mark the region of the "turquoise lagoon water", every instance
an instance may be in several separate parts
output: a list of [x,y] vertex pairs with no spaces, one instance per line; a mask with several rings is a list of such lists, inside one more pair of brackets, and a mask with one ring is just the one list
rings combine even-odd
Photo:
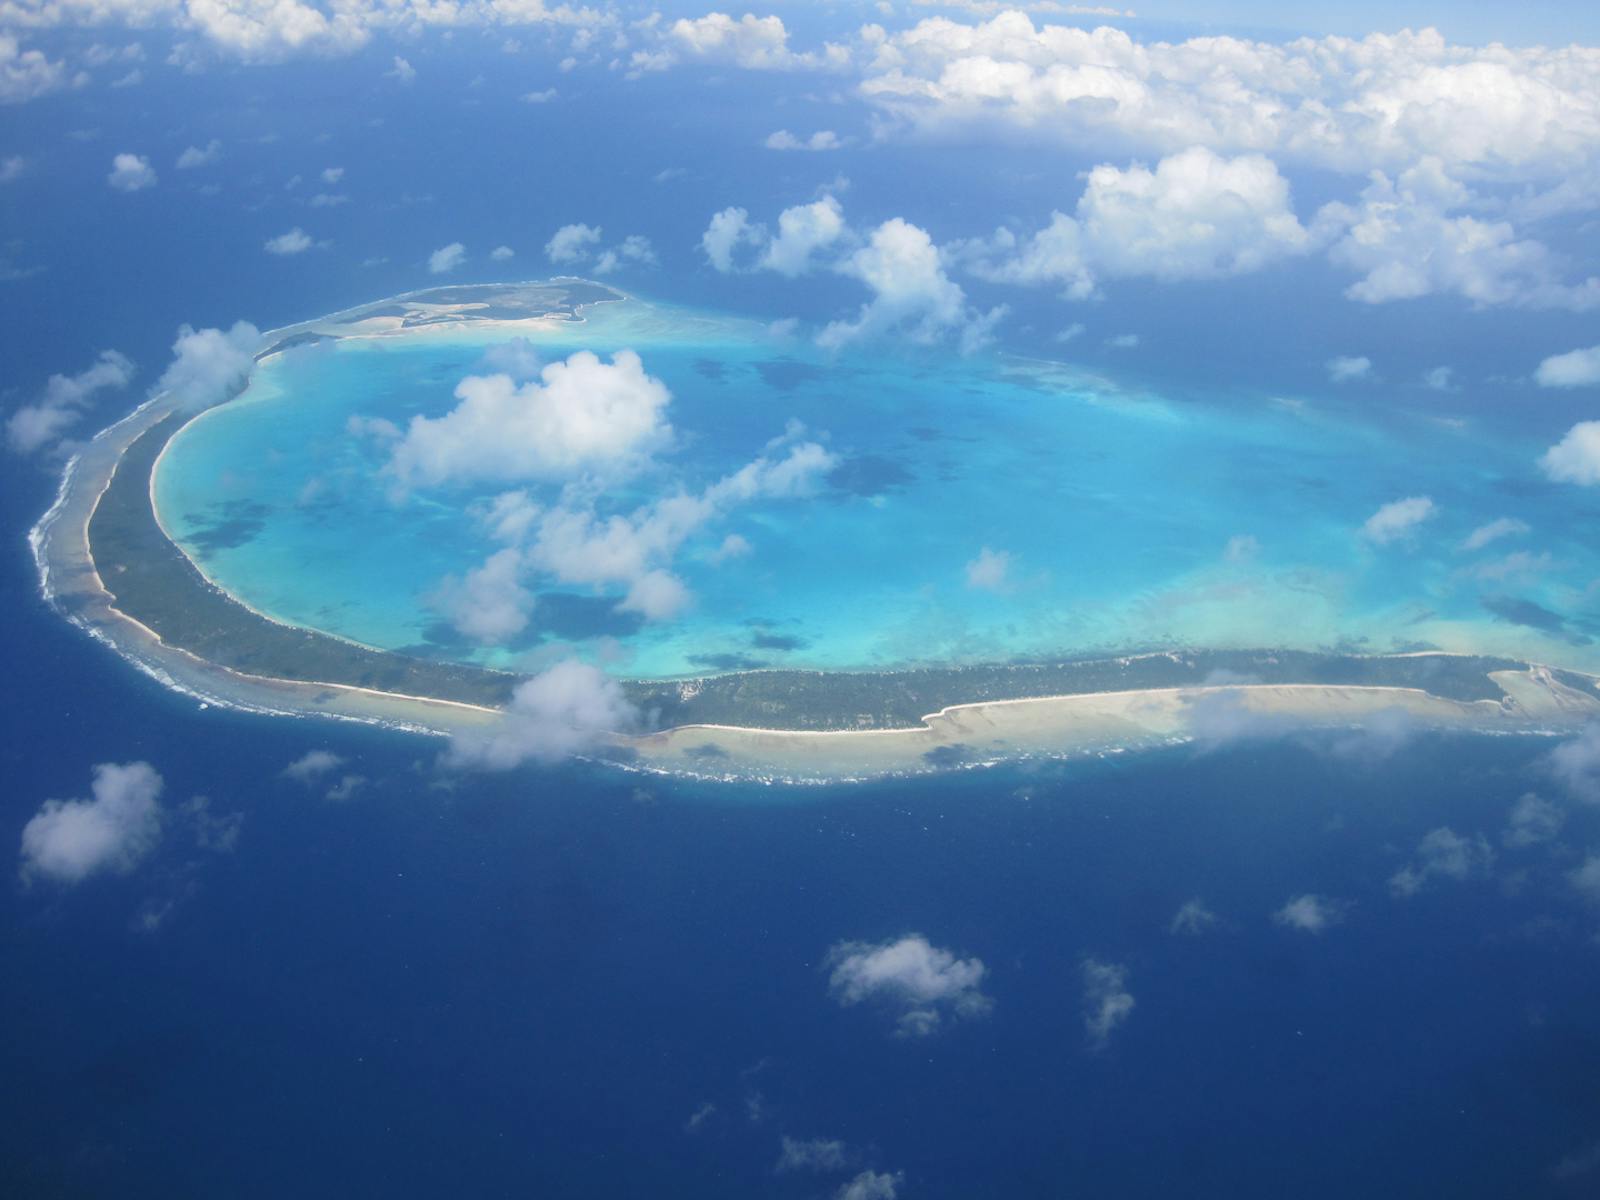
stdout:
[[[460,378],[485,371],[484,352],[511,334],[474,328],[309,347],[267,361],[242,397],[206,414],[173,440],[155,480],[163,523],[215,582],[266,614],[382,647],[515,667],[570,650],[611,662],[619,673],[657,677],[761,666],[863,669],[1194,646],[1272,646],[1381,652],[1423,647],[1502,653],[1593,669],[1600,661],[1588,634],[1600,564],[1574,516],[1578,490],[1543,483],[1535,462],[1551,438],[1508,422],[1375,407],[1335,396],[1290,401],[1205,387],[1179,398],[1083,372],[1068,363],[989,355],[850,353],[833,357],[753,323],[632,300],[533,335],[542,360],[632,347],[670,388],[676,442],[657,467],[610,494],[621,513],[668,491],[700,488],[747,462],[796,419],[843,463],[816,496],[743,506],[708,526],[672,565],[696,596],[692,609],[670,622],[642,625],[613,609],[619,595],[530,580],[539,597],[528,633],[507,645],[480,647],[453,635],[427,601],[444,577],[474,568],[495,548],[472,510],[505,486],[431,488],[396,497],[383,442],[347,432],[351,416],[406,419],[449,411]],[[1359,529],[1381,504],[1417,494],[1432,497],[1437,511],[1408,541],[1377,547]],[[969,587],[965,568],[985,547],[1010,557],[1000,589]],[[1472,529],[1504,517],[1529,527],[1472,553],[1460,547]],[[751,554],[715,564],[709,553],[733,532],[750,542]]]

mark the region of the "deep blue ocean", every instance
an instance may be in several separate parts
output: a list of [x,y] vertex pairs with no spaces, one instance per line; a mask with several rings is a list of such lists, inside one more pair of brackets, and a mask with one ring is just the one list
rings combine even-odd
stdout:
[[[1,850],[11,855],[45,799],[86,796],[93,764],[149,761],[166,779],[161,843],[136,871],[62,887],[0,871],[0,1197],[807,1198],[834,1194],[853,1171],[903,1172],[902,1198],[1532,1199],[1593,1196],[1600,1183],[1600,916],[1569,878],[1600,839],[1600,811],[1564,796],[1544,764],[1548,739],[1418,737],[1388,757],[1326,737],[798,790],[675,782],[579,764],[496,775],[441,772],[439,742],[375,730],[201,709],[120,662],[44,607],[23,538],[56,487],[50,464],[8,457],[0,469]],[[428,253],[459,239],[470,249],[458,281],[538,277],[544,238],[571,220],[652,237],[661,266],[618,283],[673,302],[770,319],[850,316],[863,294],[850,280],[713,276],[694,247],[709,213],[739,203],[764,220],[832,184],[854,222],[916,219],[941,242],[987,233],[1001,213],[1038,226],[1095,160],[893,144],[868,150],[858,109],[737,74],[649,77],[626,89],[600,70],[567,78],[464,36],[408,50],[419,76],[409,91],[384,82],[393,46],[339,61],[188,75],[155,69],[138,92],[66,92],[5,115],[3,149],[33,164],[0,198],[14,263],[45,271],[10,282],[0,344],[7,409],[114,346],[142,368],[131,391],[96,395],[78,433],[126,412],[161,371],[178,324],[275,326],[430,284]],[[1198,288],[1129,282],[1090,307],[963,280],[975,304],[1011,303],[1006,349],[1061,355],[1058,332],[1083,322],[1072,360],[1185,401],[1223,393],[1326,399],[1330,356],[1372,355],[1374,423],[1462,420],[1541,446],[1593,411],[1592,396],[1534,392],[1526,377],[1542,356],[1593,341],[1593,317],[1475,309],[1444,299],[1382,309],[1337,301],[1346,276],[1312,262]],[[893,1014],[830,993],[829,948],[912,935],[984,964],[989,1011],[923,1038],[896,1038]],[[1575,543],[1600,515],[1589,494],[1532,479],[1468,478],[1474,505],[1564,512]],[[1437,828],[1484,840],[1494,864],[1397,898],[1388,883]],[[1086,1027],[1085,963],[1116,966],[1133,1006],[1099,1046]],[[1503,841],[1511,806],[1532,791],[1562,809],[1555,839],[1520,849]],[[776,1171],[785,1137],[845,1142],[844,1172]],[[284,767],[315,748],[341,755],[347,800],[284,777]],[[838,155],[769,155],[759,145],[778,126],[858,139]],[[103,178],[116,151],[151,154],[160,189],[114,196]],[[1275,923],[1273,913],[1305,893],[1334,900],[1343,919],[1317,935]],[[199,795],[214,822],[240,818],[233,850],[202,847],[182,806]],[[217,137],[226,151],[214,178],[173,168],[178,152]],[[333,246],[280,260],[260,246],[295,225]],[[350,204],[309,209],[316,173],[338,163]],[[1351,485],[1377,502],[1412,485],[1405,462]],[[1301,212],[1349,189],[1310,172],[1295,188]],[[1195,936],[1170,931],[1179,907],[1198,898],[1217,921]],[[1462,390],[1430,393],[1421,373],[1448,362]],[[1593,621],[1595,594],[1574,589],[1566,615]],[[1547,240],[1578,239],[1581,215],[1552,221]],[[558,85],[560,102],[530,107],[518,94]],[[1129,331],[1143,338],[1137,356],[1106,346]]]

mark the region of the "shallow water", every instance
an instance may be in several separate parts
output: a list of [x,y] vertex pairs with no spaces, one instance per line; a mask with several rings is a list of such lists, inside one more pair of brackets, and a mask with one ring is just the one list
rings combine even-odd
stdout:
[[[650,626],[614,608],[619,596],[534,580],[540,598],[529,632],[507,645],[483,648],[457,636],[428,604],[441,579],[473,568],[495,549],[472,510],[505,487],[441,487],[396,497],[384,443],[347,432],[350,417],[438,416],[452,408],[455,383],[485,368],[484,351],[511,334],[483,329],[342,342],[269,359],[244,397],[206,415],[173,440],[156,479],[164,523],[216,583],[265,613],[377,646],[513,666],[552,644],[610,657],[627,675],[669,676],[762,666],[862,669],[1181,646],[1261,646],[1387,651],[1427,646],[1600,666],[1580,622],[1588,584],[1600,574],[1594,549],[1559,532],[1573,527],[1566,491],[1544,485],[1535,467],[1545,436],[1391,413],[1238,394],[1168,397],[1056,363],[998,355],[893,357],[865,351],[830,357],[750,322],[633,301],[591,309],[588,323],[559,325],[537,334],[540,359],[632,347],[671,390],[675,444],[656,468],[611,493],[618,512],[681,488],[698,489],[749,461],[796,419],[842,460],[819,495],[747,504],[705,527],[673,564],[696,598],[686,615]],[[1382,504],[1410,495],[1432,496],[1438,512],[1413,539],[1379,547],[1360,536],[1360,526]],[[1011,556],[999,589],[969,587],[965,567],[986,547]],[[1532,530],[1466,553],[1459,545],[1474,528],[1504,516],[1525,521]],[[731,533],[747,539],[754,552],[717,564],[710,554]]]

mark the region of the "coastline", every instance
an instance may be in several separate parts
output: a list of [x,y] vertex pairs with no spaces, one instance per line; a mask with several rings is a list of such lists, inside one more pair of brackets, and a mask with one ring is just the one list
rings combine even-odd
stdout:
[[[629,695],[662,729],[605,739],[596,756],[627,768],[712,779],[841,780],[983,765],[992,761],[1104,754],[1205,739],[1205,705],[1225,701],[1249,721],[1298,728],[1350,727],[1392,711],[1421,727],[1499,733],[1563,733],[1600,717],[1600,701],[1592,677],[1512,660],[1436,651],[1367,656],[1287,651],[1150,651],[1113,658],[862,673],[761,671],[684,680],[627,681]],[[216,405],[189,416],[164,441],[138,491],[159,534],[201,582],[210,603],[228,602],[301,644],[334,642],[399,671],[388,686],[316,674],[314,654],[298,677],[250,669],[252,663],[212,661],[122,602],[95,555],[92,526],[130,449],[163,422],[183,414],[171,396],[150,399],[94,437],[67,463],[53,504],[29,533],[44,599],[67,618],[152,678],[200,703],[265,714],[349,720],[441,736],[485,730],[502,711],[484,696],[506,697],[519,676],[411,659],[277,621],[220,590],[166,534],[154,498],[154,470],[171,438]],[[286,339],[326,333],[341,317],[403,303],[399,297],[263,334],[261,359],[283,351]],[[400,685],[400,680],[456,680],[456,694]],[[555,312],[521,320],[581,320]],[[739,724],[716,718],[731,712],[751,718]]]

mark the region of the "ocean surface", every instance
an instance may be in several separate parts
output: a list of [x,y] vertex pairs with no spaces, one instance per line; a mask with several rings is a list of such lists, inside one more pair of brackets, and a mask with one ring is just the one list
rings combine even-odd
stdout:
[[[634,350],[671,391],[676,444],[656,468],[611,489],[601,515],[630,512],[676,490],[698,491],[750,461],[797,420],[839,460],[815,496],[744,504],[701,529],[673,564],[695,597],[689,612],[652,625],[614,607],[625,593],[542,582],[529,629],[487,647],[454,633],[435,599],[446,577],[462,577],[497,549],[477,515],[507,484],[419,487],[397,496],[388,441],[350,431],[352,419],[438,417],[452,409],[459,380],[497,369],[489,351],[512,335],[489,330],[348,341],[286,353],[266,363],[245,396],[206,414],[173,440],[155,477],[162,521],[216,583],[266,614],[377,646],[516,668],[557,647],[602,659],[623,674],[657,677],[766,666],[860,670],[1179,647],[1284,647],[1374,652],[1427,648],[1505,654],[1595,670],[1592,580],[1600,576],[1600,552],[1572,515],[1572,489],[1552,489],[1537,471],[1543,432],[1501,420],[1441,420],[1434,414],[1226,390],[1176,393],[1054,360],[992,351],[963,359],[951,351],[826,353],[756,322],[633,300],[589,309],[587,323],[563,325],[534,339],[542,363],[582,350]],[[1362,526],[1382,505],[1426,496],[1435,514],[1387,544],[1364,536]],[[989,586],[973,586],[966,569],[986,551],[1007,563]],[[1480,547],[1467,544],[1474,529],[1509,520],[1522,524]],[[752,551],[724,562],[714,552],[732,534]],[[553,484],[531,494],[544,505],[558,498]]]
[[[856,1168],[904,1173],[904,1196],[1298,1196],[1580,1197],[1600,1131],[1600,968],[1594,918],[1566,877],[1595,833],[1595,810],[1572,806],[1557,841],[1517,850],[1500,843],[1513,800],[1548,785],[1542,739],[1422,739],[1380,763],[1317,742],[1265,745],[1199,756],[1185,749],[1106,763],[803,790],[672,784],[581,767],[497,777],[441,778],[429,743],[396,735],[198,711],[61,632],[41,639],[61,655],[40,698],[54,716],[91,689],[105,713],[96,743],[165,764],[172,801],[204,790],[217,814],[243,813],[236,850],[202,851],[179,822],[138,874],[59,891],[11,886],[0,897],[7,985],[0,993],[0,1170],[17,1196],[524,1196],[809,1197],[831,1192]],[[923,1038],[896,1038],[893,1009],[841,1006],[830,994],[825,956],[840,941],[882,941],[911,933],[985,964],[990,1011]],[[1397,899],[1387,882],[1440,825],[1493,847],[1492,868]],[[1134,1005],[1101,1045],[1086,1030],[1085,961],[1117,966]],[[312,745],[334,747],[365,781],[342,803],[278,774]],[[26,796],[82,791],[81,766],[11,753],[13,787]],[[777,1171],[783,1137],[843,1141],[850,1171]],[[1280,926],[1271,914],[1308,890],[1341,904],[1344,918],[1318,935]],[[1171,933],[1175,913],[1194,898],[1217,918],[1199,935]]]

